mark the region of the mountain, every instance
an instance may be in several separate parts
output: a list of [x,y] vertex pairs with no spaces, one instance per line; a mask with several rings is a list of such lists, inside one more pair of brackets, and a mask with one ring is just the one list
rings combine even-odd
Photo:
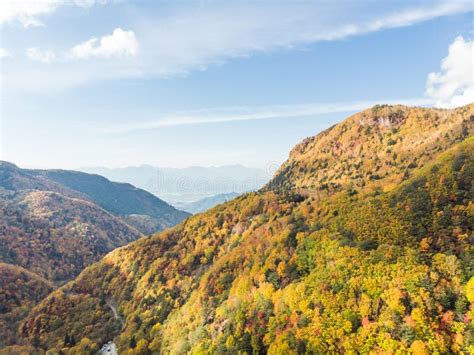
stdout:
[[[121,351],[133,353],[261,353],[282,354],[305,353],[472,353],[474,306],[474,184],[474,104],[451,110],[412,108],[400,106],[378,106],[354,115],[338,125],[297,145],[281,169],[264,189],[244,195],[201,214],[189,218],[175,227],[142,239],[115,250],[85,270],[73,281],[55,291],[34,308],[19,328],[23,340],[41,349],[60,350],[90,353],[112,339]],[[74,336],[75,344],[64,340]]]
[[8,162],[0,162],[0,264],[2,271],[0,294],[5,301],[0,312],[0,324],[9,324],[8,331],[0,332],[0,344],[13,343],[16,333],[15,326],[31,307],[56,287],[74,278],[87,266],[96,261],[112,250],[138,239],[142,234],[158,231],[177,223],[189,214],[177,210],[150,194],[127,184],[113,183],[102,177],[68,171],[32,170],[22,169]]
[[[113,182],[101,176],[74,171],[60,170],[43,170],[21,169],[8,162],[0,162],[0,187],[11,191],[26,190],[52,191],[68,197],[72,197],[91,202],[117,217],[125,219],[128,223],[146,234],[167,228],[178,223],[190,214],[176,209],[150,193],[126,183]],[[148,226],[144,226],[145,221],[149,221]]]
[[391,189],[408,176],[415,168],[420,167],[453,144],[469,136],[472,122],[469,118],[459,119],[463,115],[469,116],[469,106],[454,112],[447,110],[428,110],[421,108],[412,108],[400,105],[395,106],[377,105],[370,109],[352,116],[343,122],[313,137],[307,138],[291,150],[289,159],[280,168],[273,180],[269,183],[269,187],[281,189],[287,188],[322,194],[332,193],[349,187],[355,189],[369,185],[378,186],[382,184],[385,190]]
[[115,248],[126,244],[140,237],[142,233],[152,233],[174,225],[190,214],[176,209],[149,193],[128,184],[112,182],[101,176],[62,170],[34,170],[22,169],[10,163],[0,162],[0,204],[2,208],[0,214],[0,261],[21,266],[55,282],[59,282],[70,279],[75,276],[86,266]]
[[[29,172],[34,175],[43,177],[82,194],[88,199],[109,212],[117,216],[126,217],[130,224],[138,229],[143,229],[140,223],[135,223],[136,219],[141,216],[151,220],[156,226],[154,231],[161,230],[175,225],[188,216],[190,214],[178,210],[168,204],[150,193],[141,189],[137,188],[130,184],[113,182],[102,176],[73,171],[61,170],[33,170]],[[148,233],[150,230],[145,228],[144,233]]]
[[264,170],[236,165],[231,165],[215,167],[206,167],[170,168],[154,167],[146,165],[112,169],[99,167],[93,168],[81,168],[84,172],[102,175],[114,181],[127,182],[148,191],[173,204],[187,203],[220,194],[235,193],[242,193],[258,189],[268,182],[270,176]]
[[196,213],[203,212],[215,206],[233,199],[240,195],[239,193],[227,193],[223,194],[220,194],[209,197],[204,198],[199,200],[186,203],[175,203],[174,205],[181,210],[194,214]]
[[126,244],[139,238],[141,234],[135,229],[94,204],[80,199],[68,197],[51,191],[43,191],[33,190],[21,192],[4,191],[0,192],[0,203],[1,207],[0,222],[0,261],[20,266],[25,268],[52,281],[60,283],[74,277],[88,265],[115,248]]

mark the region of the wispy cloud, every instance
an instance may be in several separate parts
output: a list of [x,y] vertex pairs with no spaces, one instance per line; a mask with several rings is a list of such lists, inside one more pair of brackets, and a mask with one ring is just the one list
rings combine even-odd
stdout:
[[170,16],[149,22],[145,19],[137,30],[143,42],[143,57],[139,64],[142,73],[158,76],[165,76],[188,73],[193,70],[202,70],[213,64],[220,64],[232,58],[249,56],[253,54],[297,47],[323,41],[333,41],[393,28],[409,26],[436,18],[474,10],[472,2],[463,0],[446,1],[418,2],[418,5],[406,5],[405,1],[390,9],[377,9],[375,2],[346,2],[346,8],[336,7],[327,2],[307,3],[275,4],[273,3],[216,5],[197,9],[193,8],[180,9]]
[[290,105],[260,106],[258,107],[239,107],[217,108],[198,110],[167,115],[159,117],[155,120],[140,122],[136,122],[120,125],[114,125],[103,130],[106,133],[129,133],[135,131],[155,129],[177,126],[201,124],[210,124],[239,121],[262,120],[284,118],[293,118],[317,116],[325,114],[353,112],[362,110],[381,103],[388,104],[402,104],[418,106],[429,106],[433,104],[433,100],[422,98],[417,99],[388,100],[368,101],[341,102],[329,103],[313,103]]
[[49,64],[56,60],[56,55],[53,51],[49,50],[42,50],[38,48],[34,47],[26,49],[26,53],[27,57],[32,60],[37,61],[44,63]]
[[[86,8],[90,7],[97,2],[94,0],[2,0],[0,3],[0,24],[19,22],[26,28],[33,27],[44,26],[44,23],[40,19],[41,16],[47,15],[53,13],[60,5],[71,4]],[[96,1],[100,3],[105,3],[106,0]]]
[[377,31],[385,29],[409,26],[425,21],[444,16],[447,16],[464,12],[469,12],[474,10],[474,5],[471,1],[457,0],[450,1],[445,1],[437,3],[431,2],[431,7],[428,1],[428,6],[408,8],[401,11],[384,16],[371,22],[367,25],[360,26],[359,33],[364,33]]
[[[93,38],[79,45],[72,43],[61,51],[55,52],[56,58],[89,58],[89,61],[60,60],[55,66],[26,68],[11,62],[4,79],[5,86],[12,90],[38,90],[42,92],[76,86],[92,81],[122,78],[159,78],[185,75],[196,70],[204,70],[210,66],[224,63],[235,58],[293,48],[300,48],[316,42],[340,40],[392,28],[409,26],[436,18],[474,10],[472,2],[464,0],[437,0],[429,1],[415,0],[410,2],[391,2],[389,7],[385,2],[346,1],[343,8],[330,2],[277,2],[260,2],[256,3],[240,2],[215,2],[198,6],[194,3],[168,8],[166,12],[151,8],[128,22],[122,25],[134,30],[123,31],[121,53],[127,55],[127,60],[110,63],[96,59],[115,52],[105,48],[101,38]],[[138,54],[138,41],[141,49]],[[34,45],[35,49],[42,45]]]

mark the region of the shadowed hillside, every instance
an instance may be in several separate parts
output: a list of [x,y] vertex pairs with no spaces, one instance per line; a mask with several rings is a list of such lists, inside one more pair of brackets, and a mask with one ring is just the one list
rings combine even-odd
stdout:
[[[154,231],[161,230],[175,225],[188,216],[190,214],[178,210],[158,198],[150,193],[126,183],[120,183],[112,182],[100,175],[88,174],[80,172],[63,170],[31,170],[28,172],[35,176],[42,178],[43,177],[84,195],[90,200],[114,215],[121,216],[146,216],[152,222],[155,227]],[[142,224],[136,224],[133,217],[126,220],[138,229],[142,228]],[[150,233],[149,227],[142,230],[143,233]]]

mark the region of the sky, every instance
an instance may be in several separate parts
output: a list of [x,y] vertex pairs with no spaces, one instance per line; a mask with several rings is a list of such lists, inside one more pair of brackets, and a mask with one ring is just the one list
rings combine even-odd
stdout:
[[3,0],[0,4],[0,79],[1,113],[0,158],[24,167],[61,168],[71,169],[90,166],[121,167],[145,164],[170,167],[211,166],[238,164],[266,169],[282,163],[296,143],[338,122],[353,113],[378,103],[393,103],[450,108],[474,102],[474,4],[470,1],[459,0],[323,1],[233,1]]

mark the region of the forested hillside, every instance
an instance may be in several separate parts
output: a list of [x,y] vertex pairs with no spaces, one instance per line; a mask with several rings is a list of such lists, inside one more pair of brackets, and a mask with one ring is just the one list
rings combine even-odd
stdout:
[[[125,217],[130,224],[141,231],[143,233],[148,234],[176,225],[190,214],[176,209],[157,197],[146,191],[135,187],[127,183],[121,183],[113,182],[99,175],[63,170],[28,170],[32,175],[45,178],[80,193],[88,199],[112,214],[121,217]],[[144,226],[145,222],[149,222],[149,225]]]
[[[333,128],[305,141],[293,150],[289,159],[265,189],[257,193],[250,193],[186,220],[176,227],[137,241],[114,251],[86,269],[73,281],[53,293],[33,309],[21,326],[21,336],[40,351],[48,349],[91,353],[112,338],[124,353],[265,353],[280,354],[303,353],[378,353],[409,352],[418,353],[473,353],[474,282],[473,237],[474,217],[474,105],[453,110],[442,110],[387,106],[378,106],[351,117]],[[123,327],[110,310],[109,304],[114,304],[124,322]]]
[[10,344],[16,341],[17,331],[16,326],[18,321],[28,314],[31,308],[38,302],[48,295],[54,288],[51,282],[23,268],[5,263],[0,263],[0,347]]
[[386,191],[410,175],[412,171],[429,161],[438,154],[454,144],[461,141],[471,135],[473,122],[469,117],[472,106],[467,106],[454,110],[412,108],[405,106],[376,105],[370,109],[353,115],[340,124],[334,126],[316,136],[308,138],[292,149],[289,159],[284,163],[268,186],[274,189],[298,189],[308,192],[317,192],[322,195],[348,188],[361,188],[370,185],[375,188],[379,187]]
[[[104,255],[114,249],[136,240],[145,233],[159,230],[178,222],[175,218],[187,216],[184,212],[178,211],[150,194],[126,184],[115,184],[101,177],[82,174],[77,179],[76,173],[63,171],[57,173],[61,179],[49,171],[41,171],[21,169],[10,163],[0,161],[0,261],[3,272],[0,285],[0,293],[3,297],[0,314],[0,323],[9,325],[0,336],[0,343],[7,344],[14,342],[17,331],[17,323],[27,314],[31,307],[43,298],[56,287],[74,278],[88,265],[98,260]],[[129,210],[120,210],[121,206],[127,207],[127,201],[132,201],[137,205],[143,203],[139,208],[128,207]],[[144,213],[142,215],[126,215],[127,211]],[[164,214],[161,220],[158,212],[162,210]],[[138,228],[133,227],[143,219]],[[47,280],[48,286],[40,283]],[[76,178],[68,180],[68,175]],[[79,181],[87,181],[81,186]]]
[[139,238],[141,234],[136,230],[97,206],[87,201],[67,197],[54,192],[33,190],[19,194],[9,191],[3,191],[0,195],[1,212],[0,217],[0,261],[21,266],[52,281],[60,283],[72,279],[88,265],[115,248],[126,244]]

